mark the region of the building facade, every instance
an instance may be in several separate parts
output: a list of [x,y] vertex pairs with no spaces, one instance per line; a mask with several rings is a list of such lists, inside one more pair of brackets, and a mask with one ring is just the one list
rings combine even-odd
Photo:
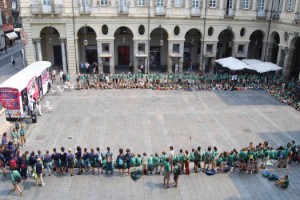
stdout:
[[15,32],[14,28],[14,24],[15,22],[19,22],[20,24],[21,20],[19,15],[20,9],[19,4],[19,0],[3,0],[1,1],[0,2],[0,50],[2,51],[6,48],[13,45],[14,41],[20,37]]
[[28,39],[26,46],[26,58],[29,63],[39,60],[50,60],[54,66],[61,67],[64,71],[68,71],[72,74],[78,74],[84,62],[99,62],[99,72],[112,73],[119,70],[126,71],[131,64],[136,72],[139,65],[144,64],[146,72],[159,71],[173,72],[176,62],[179,66],[179,71],[181,72],[192,66],[194,70],[209,72],[213,69],[215,59],[231,56],[239,58],[253,58],[272,62],[284,67],[283,74],[288,77],[298,77],[300,69],[300,0],[30,0],[21,2],[21,14],[23,21],[23,27]]

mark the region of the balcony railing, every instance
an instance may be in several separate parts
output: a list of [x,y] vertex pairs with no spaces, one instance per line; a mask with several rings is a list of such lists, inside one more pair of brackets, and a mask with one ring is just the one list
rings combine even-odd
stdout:
[[91,9],[90,5],[80,5],[80,14],[91,14]]
[[257,18],[266,18],[266,11],[264,10],[258,10],[257,13]]
[[228,17],[234,17],[235,13],[235,10],[231,8],[232,9],[226,9],[226,11],[225,16]]
[[155,7],[155,15],[165,15],[166,13],[166,8],[163,6],[157,6],[159,7]]
[[128,14],[129,12],[128,6],[124,5],[120,6],[118,6],[118,14]]
[[54,4],[49,5],[37,4],[32,4],[30,7],[32,15],[33,14],[61,14],[62,12],[62,5]]
[[200,16],[200,8],[191,8],[191,16]]

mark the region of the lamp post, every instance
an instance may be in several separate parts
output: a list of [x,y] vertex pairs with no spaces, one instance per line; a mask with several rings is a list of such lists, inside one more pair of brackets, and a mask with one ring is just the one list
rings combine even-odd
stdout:
[[160,47],[163,47],[163,43],[162,32],[162,27],[163,26],[159,25],[160,31]]
[[86,37],[86,35],[87,29],[86,31],[87,27],[87,24],[85,24],[84,31],[84,46],[86,47],[88,45],[88,41]]

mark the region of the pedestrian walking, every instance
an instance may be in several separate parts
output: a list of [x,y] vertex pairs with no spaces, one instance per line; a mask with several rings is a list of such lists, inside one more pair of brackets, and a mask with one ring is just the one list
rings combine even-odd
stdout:
[[112,158],[113,154],[110,149],[110,147],[107,147],[107,152],[105,158],[106,156],[106,175],[108,175],[108,171],[111,171],[111,176],[113,173]]
[[52,158],[49,152],[49,150],[46,150],[46,154],[44,156],[44,160],[46,168],[47,168],[48,176],[51,176],[52,174],[53,169]]
[[11,190],[16,191],[16,189],[19,193],[19,196],[23,196],[23,194],[20,188],[19,183],[21,182],[21,178],[22,179],[20,174],[19,171],[15,170],[13,170],[11,174],[11,181],[13,185],[14,188]]
[[15,64],[15,60],[13,56],[11,56],[11,61],[13,67]]
[[74,171],[75,157],[73,153],[72,154],[72,150],[70,147],[68,150],[67,160],[68,164],[68,168],[70,172],[70,176],[73,176],[74,175]]
[[170,163],[172,159],[170,158],[167,159],[169,160],[164,161],[164,177],[163,182],[166,187],[169,188],[169,184],[171,171],[171,167]]
[[36,168],[35,166],[36,170],[35,169],[37,176],[36,182],[36,186],[41,185],[43,187],[45,184],[43,180],[43,164],[41,159],[39,157],[37,160]]
[[42,107],[40,99],[38,99],[36,103],[37,106],[36,107],[40,116],[42,116]]
[[178,74],[179,68],[178,63],[176,63],[175,66],[175,74]]
[[181,169],[182,167],[180,163],[178,162],[177,161],[174,165],[174,173],[173,171],[174,176],[174,180],[175,184],[174,187],[178,187],[178,182],[179,176],[181,173]]

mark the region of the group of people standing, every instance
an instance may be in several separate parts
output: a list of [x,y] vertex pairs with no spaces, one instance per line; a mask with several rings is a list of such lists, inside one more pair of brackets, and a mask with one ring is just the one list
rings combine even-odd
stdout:
[[[192,169],[195,173],[204,172],[210,175],[217,173],[233,173],[237,170],[250,174],[258,172],[259,168],[265,168],[276,159],[278,167],[286,168],[291,161],[300,162],[300,145],[296,145],[294,140],[287,144],[286,147],[281,146],[275,149],[269,146],[267,141],[255,145],[251,142],[249,146],[242,148],[239,152],[235,149],[220,152],[216,146],[212,147],[208,146],[203,152],[201,147],[192,148],[191,151],[180,149],[177,154],[172,146],[169,147],[169,151],[163,151],[159,154],[158,152],[149,155],[145,152],[141,154],[132,153],[128,147],[125,151],[121,147],[116,157],[108,146],[104,151],[98,147],[89,149],[78,146],[75,149],[62,147],[58,149],[54,147],[51,152],[47,149],[44,153],[41,150],[29,152],[28,150],[22,153],[20,147],[15,145],[13,141],[8,141],[6,134],[3,134],[0,152],[0,163],[5,177],[7,173],[6,169],[8,165],[12,171],[11,178],[15,190],[18,190],[20,195],[23,195],[18,185],[21,179],[27,180],[30,175],[36,179],[36,185],[45,186],[43,176],[50,176],[54,173],[63,175],[69,173],[72,177],[75,173],[74,168],[77,168],[77,175],[91,172],[93,174],[105,173],[106,175],[114,173],[114,169],[118,169],[120,176],[130,175],[132,168],[136,169],[141,167],[141,170],[144,175],[164,175],[163,182],[166,187],[170,187],[170,179],[172,172],[174,175],[175,188],[178,186],[179,175],[183,174],[190,175]],[[190,162],[194,163],[192,167],[190,166]]]

